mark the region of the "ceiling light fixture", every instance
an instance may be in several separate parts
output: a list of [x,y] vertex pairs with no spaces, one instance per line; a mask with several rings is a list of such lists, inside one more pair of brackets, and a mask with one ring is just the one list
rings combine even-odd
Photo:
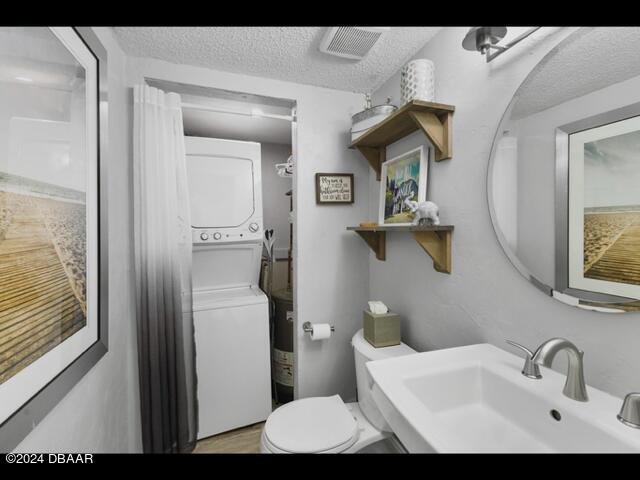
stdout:
[[30,77],[16,76],[15,79],[22,82],[31,83],[33,82],[33,79],[29,78]]
[[510,42],[503,46],[497,45],[507,34],[507,27],[472,27],[468,32],[463,40],[462,45],[464,49],[471,51],[478,51],[485,56],[487,64],[488,63],[542,27],[533,27],[524,32]]

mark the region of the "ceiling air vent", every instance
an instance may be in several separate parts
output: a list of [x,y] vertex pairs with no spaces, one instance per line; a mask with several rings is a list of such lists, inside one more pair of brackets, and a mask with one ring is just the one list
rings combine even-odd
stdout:
[[367,54],[377,41],[382,34],[390,29],[390,27],[330,27],[326,33],[320,45],[320,51],[329,54],[345,58],[361,60]]

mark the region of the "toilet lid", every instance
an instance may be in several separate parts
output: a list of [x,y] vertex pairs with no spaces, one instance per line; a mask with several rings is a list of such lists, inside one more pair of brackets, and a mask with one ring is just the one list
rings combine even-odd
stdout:
[[279,449],[293,453],[316,453],[336,448],[344,444],[346,449],[355,441],[358,430],[356,421],[338,394],[330,397],[314,397],[294,401],[280,407],[273,412],[266,421],[264,432],[269,442]]

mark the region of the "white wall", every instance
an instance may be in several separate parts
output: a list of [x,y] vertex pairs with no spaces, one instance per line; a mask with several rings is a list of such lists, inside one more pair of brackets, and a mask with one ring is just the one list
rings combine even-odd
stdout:
[[[409,235],[399,233],[387,235],[387,262],[379,262],[370,254],[370,296],[384,301],[403,316],[403,339],[417,350],[437,349],[481,342],[487,342],[522,355],[504,343],[504,339],[512,339],[533,348],[552,336],[567,337],[585,351],[586,380],[589,384],[618,396],[639,388],[637,367],[640,363],[640,315],[631,313],[616,315],[585,311],[565,305],[543,294],[521,276],[504,255],[493,231],[487,205],[486,172],[493,138],[500,119],[518,86],[552,46],[574,30],[544,28],[488,65],[477,52],[469,52],[460,47],[467,28],[443,28],[415,57],[434,60],[436,68],[436,101],[455,105],[453,159],[432,165],[429,198],[441,206],[443,221],[455,224],[451,275],[437,273],[426,255]],[[375,104],[390,96],[399,99],[399,73],[374,93]],[[389,148],[388,156],[425,140],[419,132]],[[377,211],[378,182],[370,174],[370,216]],[[559,359],[555,368],[561,370],[565,366]]]
[[[297,167],[294,176],[294,210],[297,218],[294,233],[294,279],[298,288],[294,291],[294,304],[297,314],[294,346],[297,356],[297,368],[295,372],[295,394],[300,397],[340,393],[346,401],[355,397],[355,371],[350,339],[362,325],[362,313],[369,291],[367,249],[360,238],[344,229],[367,218],[368,194],[368,168],[366,162],[357,152],[347,149],[349,143],[350,116],[363,108],[363,95],[341,91],[172,63],[146,58],[128,58],[129,86],[143,82],[145,77],[295,100],[297,104]],[[315,172],[349,172],[355,174],[356,201],[353,205],[319,206],[315,204]],[[303,321],[334,323],[336,327],[335,335],[328,341],[311,342],[301,330]]]
[[135,310],[132,260],[131,137],[131,99],[124,83],[126,62],[124,54],[107,28],[95,28],[108,53],[109,111],[108,192],[109,210],[109,351],[18,446],[16,451],[105,452],[141,452],[141,444],[135,323]]
[[290,196],[286,196],[287,192],[292,189],[292,179],[278,176],[274,165],[281,163],[285,163],[291,151],[291,146],[271,143],[261,143],[262,160],[261,165],[262,171],[263,220],[265,228],[273,229],[275,238],[274,251],[277,258],[286,258],[289,245],[289,220]]

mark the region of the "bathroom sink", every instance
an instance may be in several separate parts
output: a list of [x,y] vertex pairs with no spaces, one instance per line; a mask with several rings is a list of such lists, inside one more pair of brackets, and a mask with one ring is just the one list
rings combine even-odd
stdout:
[[541,366],[542,379],[533,380],[521,375],[523,359],[489,344],[479,344],[368,362],[367,367],[373,381],[372,392],[374,400],[395,433],[409,452],[640,452],[640,430],[625,426],[616,419],[622,400],[588,386],[589,402],[579,402],[564,396],[562,392],[566,376]]

